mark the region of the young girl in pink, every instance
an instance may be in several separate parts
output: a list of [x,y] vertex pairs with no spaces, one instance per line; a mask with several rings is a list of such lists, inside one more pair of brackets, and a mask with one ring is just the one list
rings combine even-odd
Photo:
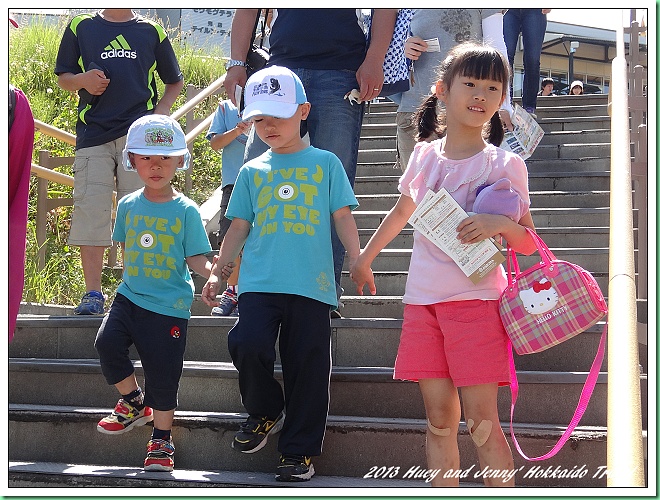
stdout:
[[[451,259],[428,239],[416,231],[404,300],[405,305],[403,326],[393,378],[418,381],[424,401],[427,419],[426,449],[428,469],[442,469],[432,482],[433,486],[458,486],[458,478],[443,478],[445,471],[460,469],[457,435],[461,413],[457,387],[461,388],[464,418],[477,450],[481,468],[513,470],[513,458],[499,422],[497,407],[498,386],[509,384],[508,339],[498,313],[498,300],[507,282],[501,265],[475,286]],[[436,130],[442,139],[417,144],[399,184],[400,197],[360,255],[351,275],[361,295],[365,282],[373,295],[377,292],[370,263],[403,228],[429,188],[435,192],[444,187],[467,212],[472,211],[477,189],[508,177],[513,189],[526,205],[519,223],[503,215],[477,214],[462,220],[455,235],[463,243],[474,243],[500,234],[518,252],[531,255],[535,247],[524,226],[534,229],[529,209],[528,177],[524,161],[518,156],[498,148],[503,138],[503,128],[498,113],[508,88],[510,70],[505,57],[491,47],[466,43],[453,49],[440,66],[439,78],[432,95],[423,103],[417,116],[421,139]],[[486,486],[513,486],[513,479],[485,478]],[[436,113],[438,99],[444,103],[445,111],[439,119]]]

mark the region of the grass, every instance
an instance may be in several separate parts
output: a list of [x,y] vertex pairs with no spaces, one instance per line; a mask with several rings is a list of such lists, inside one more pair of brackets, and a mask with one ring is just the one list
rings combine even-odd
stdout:
[[[22,90],[28,98],[35,119],[75,134],[77,93],[62,90],[57,84],[57,76],[53,71],[60,41],[68,19],[58,22],[39,16],[27,26],[11,30],[9,40],[9,82]],[[46,266],[40,271],[37,264],[36,219],[36,177],[32,176],[30,183],[25,275],[23,301],[68,305],[77,305],[85,290],[84,279],[77,247],[68,247],[66,240],[71,220],[72,207],[61,207],[51,210],[47,216]],[[170,39],[186,82],[198,88],[206,87],[224,73],[223,55],[218,48],[205,47],[204,50],[181,41],[175,34],[170,33]],[[201,205],[221,183],[220,155],[212,150],[202,134],[193,144],[192,187],[190,191],[185,191],[185,173],[178,173],[173,181],[174,187]],[[33,162],[38,164],[38,151],[49,150],[52,156],[74,156],[74,147],[38,132],[35,136]],[[113,270],[105,269],[102,278],[104,291],[111,301],[120,282]],[[214,111],[223,96],[211,96],[195,108],[195,118],[204,118]],[[50,182],[49,187],[49,198],[72,196],[72,188]],[[186,102],[185,87],[173,106],[174,111]],[[62,166],[57,170],[72,176],[71,166]],[[157,79],[159,96],[163,94],[164,84]],[[179,121],[185,131],[186,121],[184,117]]]

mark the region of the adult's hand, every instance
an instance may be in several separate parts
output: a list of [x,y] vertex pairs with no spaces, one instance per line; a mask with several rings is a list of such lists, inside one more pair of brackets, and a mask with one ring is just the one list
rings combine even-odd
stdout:
[[240,85],[244,90],[247,79],[246,67],[241,66],[233,66],[227,71],[224,83],[224,86],[232,103],[238,108],[239,104],[235,98],[235,90],[237,85]]
[[421,37],[417,36],[413,36],[408,38],[405,42],[404,47],[404,52],[406,57],[414,61],[418,59],[423,52],[427,51],[428,45]]
[[382,63],[382,61],[379,62],[376,58],[365,58],[365,59],[355,75],[358,82],[360,93],[360,99],[363,101],[368,101],[376,98],[381,91],[384,80],[384,73]]

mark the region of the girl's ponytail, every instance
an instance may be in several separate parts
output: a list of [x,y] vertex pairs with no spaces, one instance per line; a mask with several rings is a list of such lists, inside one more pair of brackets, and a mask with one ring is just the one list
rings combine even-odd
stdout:
[[427,139],[434,133],[439,134],[439,124],[437,113],[437,106],[438,100],[437,95],[433,94],[425,99],[413,116],[412,120],[417,130],[416,141],[422,141]]
[[489,123],[488,132],[488,136],[487,141],[492,144],[499,147],[503,141],[504,135],[504,127],[498,111],[493,114]]

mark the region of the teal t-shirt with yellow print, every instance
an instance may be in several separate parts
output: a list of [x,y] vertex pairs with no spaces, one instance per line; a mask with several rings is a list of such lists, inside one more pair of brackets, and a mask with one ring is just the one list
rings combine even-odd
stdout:
[[145,198],[141,189],[122,198],[118,204],[113,240],[125,243],[123,283],[116,290],[141,308],[164,315],[188,319],[194,295],[194,285],[185,258],[191,256],[211,252],[211,247],[197,206],[193,201],[182,195],[166,203],[154,203]]
[[239,217],[253,224],[244,247],[238,284],[239,292],[259,292],[293,294],[311,298],[337,307],[334,279],[330,220],[333,212],[345,206],[355,209],[358,204],[341,162],[333,153],[310,146],[294,154],[277,154],[269,151],[244,165],[239,172],[226,213],[227,218]]

